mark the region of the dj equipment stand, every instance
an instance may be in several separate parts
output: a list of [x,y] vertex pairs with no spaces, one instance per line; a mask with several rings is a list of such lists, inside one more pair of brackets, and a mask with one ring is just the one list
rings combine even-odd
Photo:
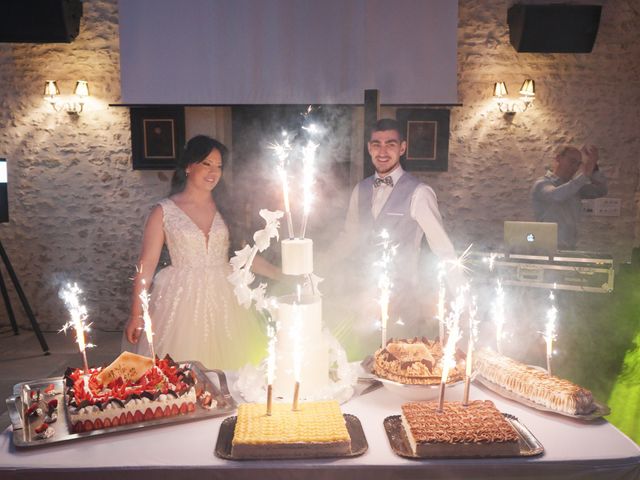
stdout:
[[[30,321],[37,338],[45,355],[50,355],[49,348],[43,335],[39,325],[32,310],[21,286],[1,241],[0,242],[0,256],[11,279],[26,314]],[[0,288],[8,315],[15,335],[19,335],[19,331],[4,279],[0,269]]]

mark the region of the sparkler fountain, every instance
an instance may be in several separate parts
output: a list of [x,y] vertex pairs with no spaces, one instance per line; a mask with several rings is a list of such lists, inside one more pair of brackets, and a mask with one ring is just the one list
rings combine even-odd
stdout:
[[89,368],[86,353],[86,348],[95,346],[85,342],[85,337],[84,333],[90,331],[90,326],[85,323],[87,316],[87,310],[85,306],[81,305],[78,297],[83,291],[75,284],[67,284],[59,293],[69,311],[71,317],[70,321],[64,324],[60,331],[65,332],[70,328],[74,329],[77,344],[83,359],[84,373],[89,372]]

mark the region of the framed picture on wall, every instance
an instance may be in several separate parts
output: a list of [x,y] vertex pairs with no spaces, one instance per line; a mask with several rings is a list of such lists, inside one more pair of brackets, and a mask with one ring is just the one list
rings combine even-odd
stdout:
[[403,128],[407,144],[407,150],[402,167],[409,171],[448,171],[448,152],[450,113],[449,109],[397,109],[397,119]]
[[183,107],[131,107],[130,112],[133,170],[171,170],[175,168],[179,153],[185,142],[185,119]]

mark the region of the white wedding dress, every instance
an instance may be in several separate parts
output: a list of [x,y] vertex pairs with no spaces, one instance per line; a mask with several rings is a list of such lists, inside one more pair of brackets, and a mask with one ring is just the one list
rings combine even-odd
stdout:
[[[154,350],[159,357],[169,354],[175,361],[198,360],[208,368],[237,369],[248,363],[258,363],[266,354],[266,338],[254,314],[238,305],[232,287],[226,277],[232,272],[228,260],[229,232],[221,216],[216,214],[207,237],[201,229],[168,197],[159,203],[162,208],[165,239],[171,259],[171,265],[163,269],[155,276],[151,292],[150,311],[154,334]],[[135,347],[135,352],[149,356],[150,350],[144,333]]]

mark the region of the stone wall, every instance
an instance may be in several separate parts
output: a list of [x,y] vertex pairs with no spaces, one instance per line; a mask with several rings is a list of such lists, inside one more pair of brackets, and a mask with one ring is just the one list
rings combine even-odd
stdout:
[[[604,3],[598,36],[592,54],[549,54],[519,53],[510,45],[505,13],[513,2],[504,0],[478,1],[459,1],[458,62],[458,93],[462,107],[452,108],[449,167],[447,173],[426,173],[421,176],[436,189],[447,227],[460,249],[473,242],[480,247],[500,244],[503,219],[531,220],[533,215],[529,199],[529,189],[536,178],[544,174],[546,165],[551,165],[555,149],[562,144],[594,144],[599,146],[602,169],[610,180],[609,197],[622,199],[621,217],[585,217],[581,230],[579,248],[613,253],[617,261],[628,261],[633,246],[640,243],[637,199],[639,190],[640,110],[640,31],[638,27],[640,5],[632,0],[615,0]],[[536,98],[534,107],[507,120],[497,109],[492,99],[492,86],[495,81],[505,81],[511,94],[516,94],[525,77],[536,80]]]
[[[0,236],[42,327],[56,330],[68,317],[56,294],[63,281],[76,281],[82,286],[95,328],[119,329],[128,316],[130,282],[139,247],[144,219],[153,203],[167,193],[170,173],[132,171],[128,111],[124,108],[107,106],[120,101],[117,0],[85,0],[80,36],[71,44],[0,44],[0,156],[8,159],[11,222],[0,226]],[[532,219],[528,195],[530,186],[551,161],[554,148],[566,143],[599,145],[602,169],[610,177],[610,196],[622,200],[621,217],[588,217],[583,224],[581,247],[614,253],[618,261],[626,261],[640,238],[639,138],[637,126],[640,122],[640,40],[638,4],[633,0],[612,0],[606,2],[593,54],[519,54],[509,45],[506,12],[512,1],[460,0],[458,86],[461,107],[452,108],[449,172],[419,174],[436,189],[447,227],[459,249],[474,241],[480,248],[500,244],[503,219]],[[77,78],[90,81],[91,99],[84,113],[76,117],[54,112],[40,95],[45,79],[57,79],[63,94],[71,92]],[[507,120],[498,112],[491,98],[492,83],[503,79],[513,93],[528,76],[536,80],[537,98],[533,109]],[[187,111],[187,136],[197,131],[212,132],[229,139],[229,121],[220,110],[212,111],[210,124],[204,111]],[[28,324],[12,291],[20,325]],[[4,309],[0,309],[0,326],[8,325]],[[354,135],[363,135],[358,123],[354,121]],[[393,114],[393,109],[383,109],[383,115]]]
[[[96,328],[114,329],[127,319],[131,276],[138,253],[142,226],[151,204],[168,190],[167,173],[132,171],[128,109],[107,106],[120,100],[118,21],[116,0],[85,0],[80,35],[71,44],[0,44],[0,126],[0,156],[8,159],[10,223],[0,225],[0,237],[42,328],[57,329],[67,320],[67,314],[56,294],[65,281],[76,281],[84,290],[91,320]],[[57,79],[62,95],[71,95],[77,79],[89,80],[91,97],[82,114],[74,116],[54,111],[41,95],[46,79]],[[22,326],[28,323],[14,294],[13,305]],[[3,307],[0,314],[0,324],[9,324]]]

